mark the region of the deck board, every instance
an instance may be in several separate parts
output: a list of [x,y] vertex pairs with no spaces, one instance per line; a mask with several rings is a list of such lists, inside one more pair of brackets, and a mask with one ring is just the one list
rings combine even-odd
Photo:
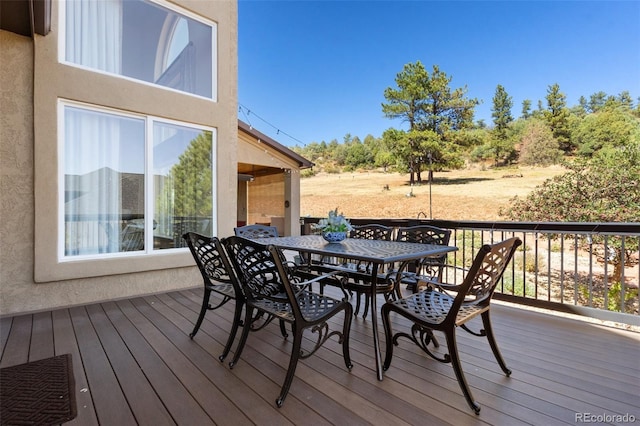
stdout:
[[33,315],[32,330],[32,336],[29,351],[29,361],[34,361],[43,359],[54,356],[54,348],[51,312],[41,312]]
[[97,415],[95,410],[91,392],[86,378],[85,371],[71,318],[69,309],[51,311],[52,317],[53,334],[55,337],[55,353],[60,354],[71,353],[73,358],[73,367],[76,390],[77,417],[65,425],[71,426],[81,425],[90,426],[98,425]]
[[[483,408],[479,417],[472,413],[464,400],[450,365],[438,363],[423,355],[417,347],[403,338],[394,350],[393,361],[382,382],[375,378],[370,318],[353,318],[350,346],[353,369],[348,371],[343,362],[341,346],[334,337],[310,358],[300,361],[291,389],[282,409],[274,406],[290,358],[291,340],[283,338],[276,323],[251,334],[239,363],[231,370],[228,365],[233,353],[223,362],[219,361],[233,316],[233,302],[208,314],[194,340],[188,337],[201,305],[200,288],[34,314],[0,318],[0,367],[8,366],[69,352],[73,356],[78,416],[69,425],[127,425],[131,424],[230,425],[246,424],[295,425],[364,424],[393,425],[574,424],[576,413],[631,414],[640,419],[640,334],[505,304],[494,304],[492,311],[494,331],[503,356],[514,374],[507,378],[498,366],[485,339],[474,337],[460,330],[458,343],[465,374],[475,398]],[[393,330],[408,326],[404,318],[392,317]],[[330,321],[335,328],[341,321],[341,316]]]
[[0,367],[5,367],[25,363],[29,361],[29,347],[30,343],[33,319],[31,314],[26,316],[20,316],[13,319],[10,330],[3,352],[2,358],[0,360]]
[[2,317],[0,320],[0,350],[4,351],[13,322],[13,317]]

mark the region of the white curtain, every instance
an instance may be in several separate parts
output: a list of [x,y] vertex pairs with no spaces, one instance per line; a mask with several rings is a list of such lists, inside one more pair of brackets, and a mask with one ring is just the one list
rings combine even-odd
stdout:
[[74,63],[108,72],[121,74],[122,52],[122,0],[66,0],[66,60]]
[[65,214],[69,219],[66,224],[67,235],[67,254],[76,254],[109,253],[121,251],[121,229],[119,217],[122,213],[121,193],[120,138],[120,123],[117,117],[90,111],[67,107],[65,111]]

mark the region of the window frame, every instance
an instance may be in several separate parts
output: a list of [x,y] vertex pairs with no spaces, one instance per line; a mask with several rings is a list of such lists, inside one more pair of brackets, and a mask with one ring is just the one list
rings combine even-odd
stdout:
[[[193,93],[180,90],[147,81],[124,75],[110,72],[71,62],[66,60],[66,5],[67,1],[80,1],[78,0],[60,0],[59,13],[59,23],[60,33],[58,39],[58,62],[65,65],[96,73],[118,78],[154,87],[213,102],[218,102],[218,27],[217,23],[180,7],[172,3],[162,0],[134,0],[153,4],[170,10],[186,18],[192,19],[200,23],[211,27],[212,38],[211,43],[211,98]],[[158,69],[159,61],[153,64],[154,71]],[[162,44],[166,43],[165,39]]]
[[155,249],[153,242],[153,220],[145,220],[145,230],[144,235],[145,249],[138,251],[123,251],[110,253],[90,254],[69,256],[65,254],[65,237],[66,233],[65,212],[65,108],[70,107],[98,113],[103,113],[128,118],[143,120],[145,129],[144,144],[145,159],[144,172],[144,181],[145,201],[144,214],[145,218],[153,218],[155,210],[153,183],[153,160],[154,150],[153,127],[155,123],[161,123],[185,127],[196,130],[211,132],[212,142],[211,153],[212,175],[211,179],[212,201],[211,229],[217,229],[218,223],[217,211],[218,207],[217,174],[218,165],[217,158],[217,128],[164,118],[149,114],[136,113],[72,100],[59,98],[57,110],[58,122],[58,133],[57,137],[58,159],[57,211],[58,215],[57,228],[56,255],[58,263],[65,263],[81,261],[100,261],[108,259],[139,258],[145,258],[167,254],[188,252],[187,247],[180,247],[160,249]]

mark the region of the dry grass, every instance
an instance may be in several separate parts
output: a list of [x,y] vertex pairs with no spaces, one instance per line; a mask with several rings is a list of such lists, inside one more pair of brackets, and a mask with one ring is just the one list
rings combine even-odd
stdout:
[[[301,216],[325,216],[328,210],[338,207],[347,217],[368,218],[415,218],[422,212],[429,218],[429,185],[426,183],[420,186],[409,187],[409,174],[385,173],[377,171],[371,172],[332,174],[321,173],[316,176],[302,179],[301,186]],[[469,169],[436,173],[431,192],[433,218],[449,220],[501,220],[498,214],[499,208],[507,205],[514,195],[525,196],[547,179],[564,172],[563,168],[556,166],[545,168],[491,169]],[[388,184],[389,190],[383,188]]]

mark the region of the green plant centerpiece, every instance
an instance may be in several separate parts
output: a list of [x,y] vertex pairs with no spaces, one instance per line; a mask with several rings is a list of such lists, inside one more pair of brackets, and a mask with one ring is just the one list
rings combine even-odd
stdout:
[[328,212],[328,217],[322,219],[314,226],[314,230],[319,231],[322,235],[324,239],[330,243],[335,243],[343,241],[347,237],[347,233],[353,229],[348,219],[345,218],[343,214],[338,212],[338,208],[337,208]]

